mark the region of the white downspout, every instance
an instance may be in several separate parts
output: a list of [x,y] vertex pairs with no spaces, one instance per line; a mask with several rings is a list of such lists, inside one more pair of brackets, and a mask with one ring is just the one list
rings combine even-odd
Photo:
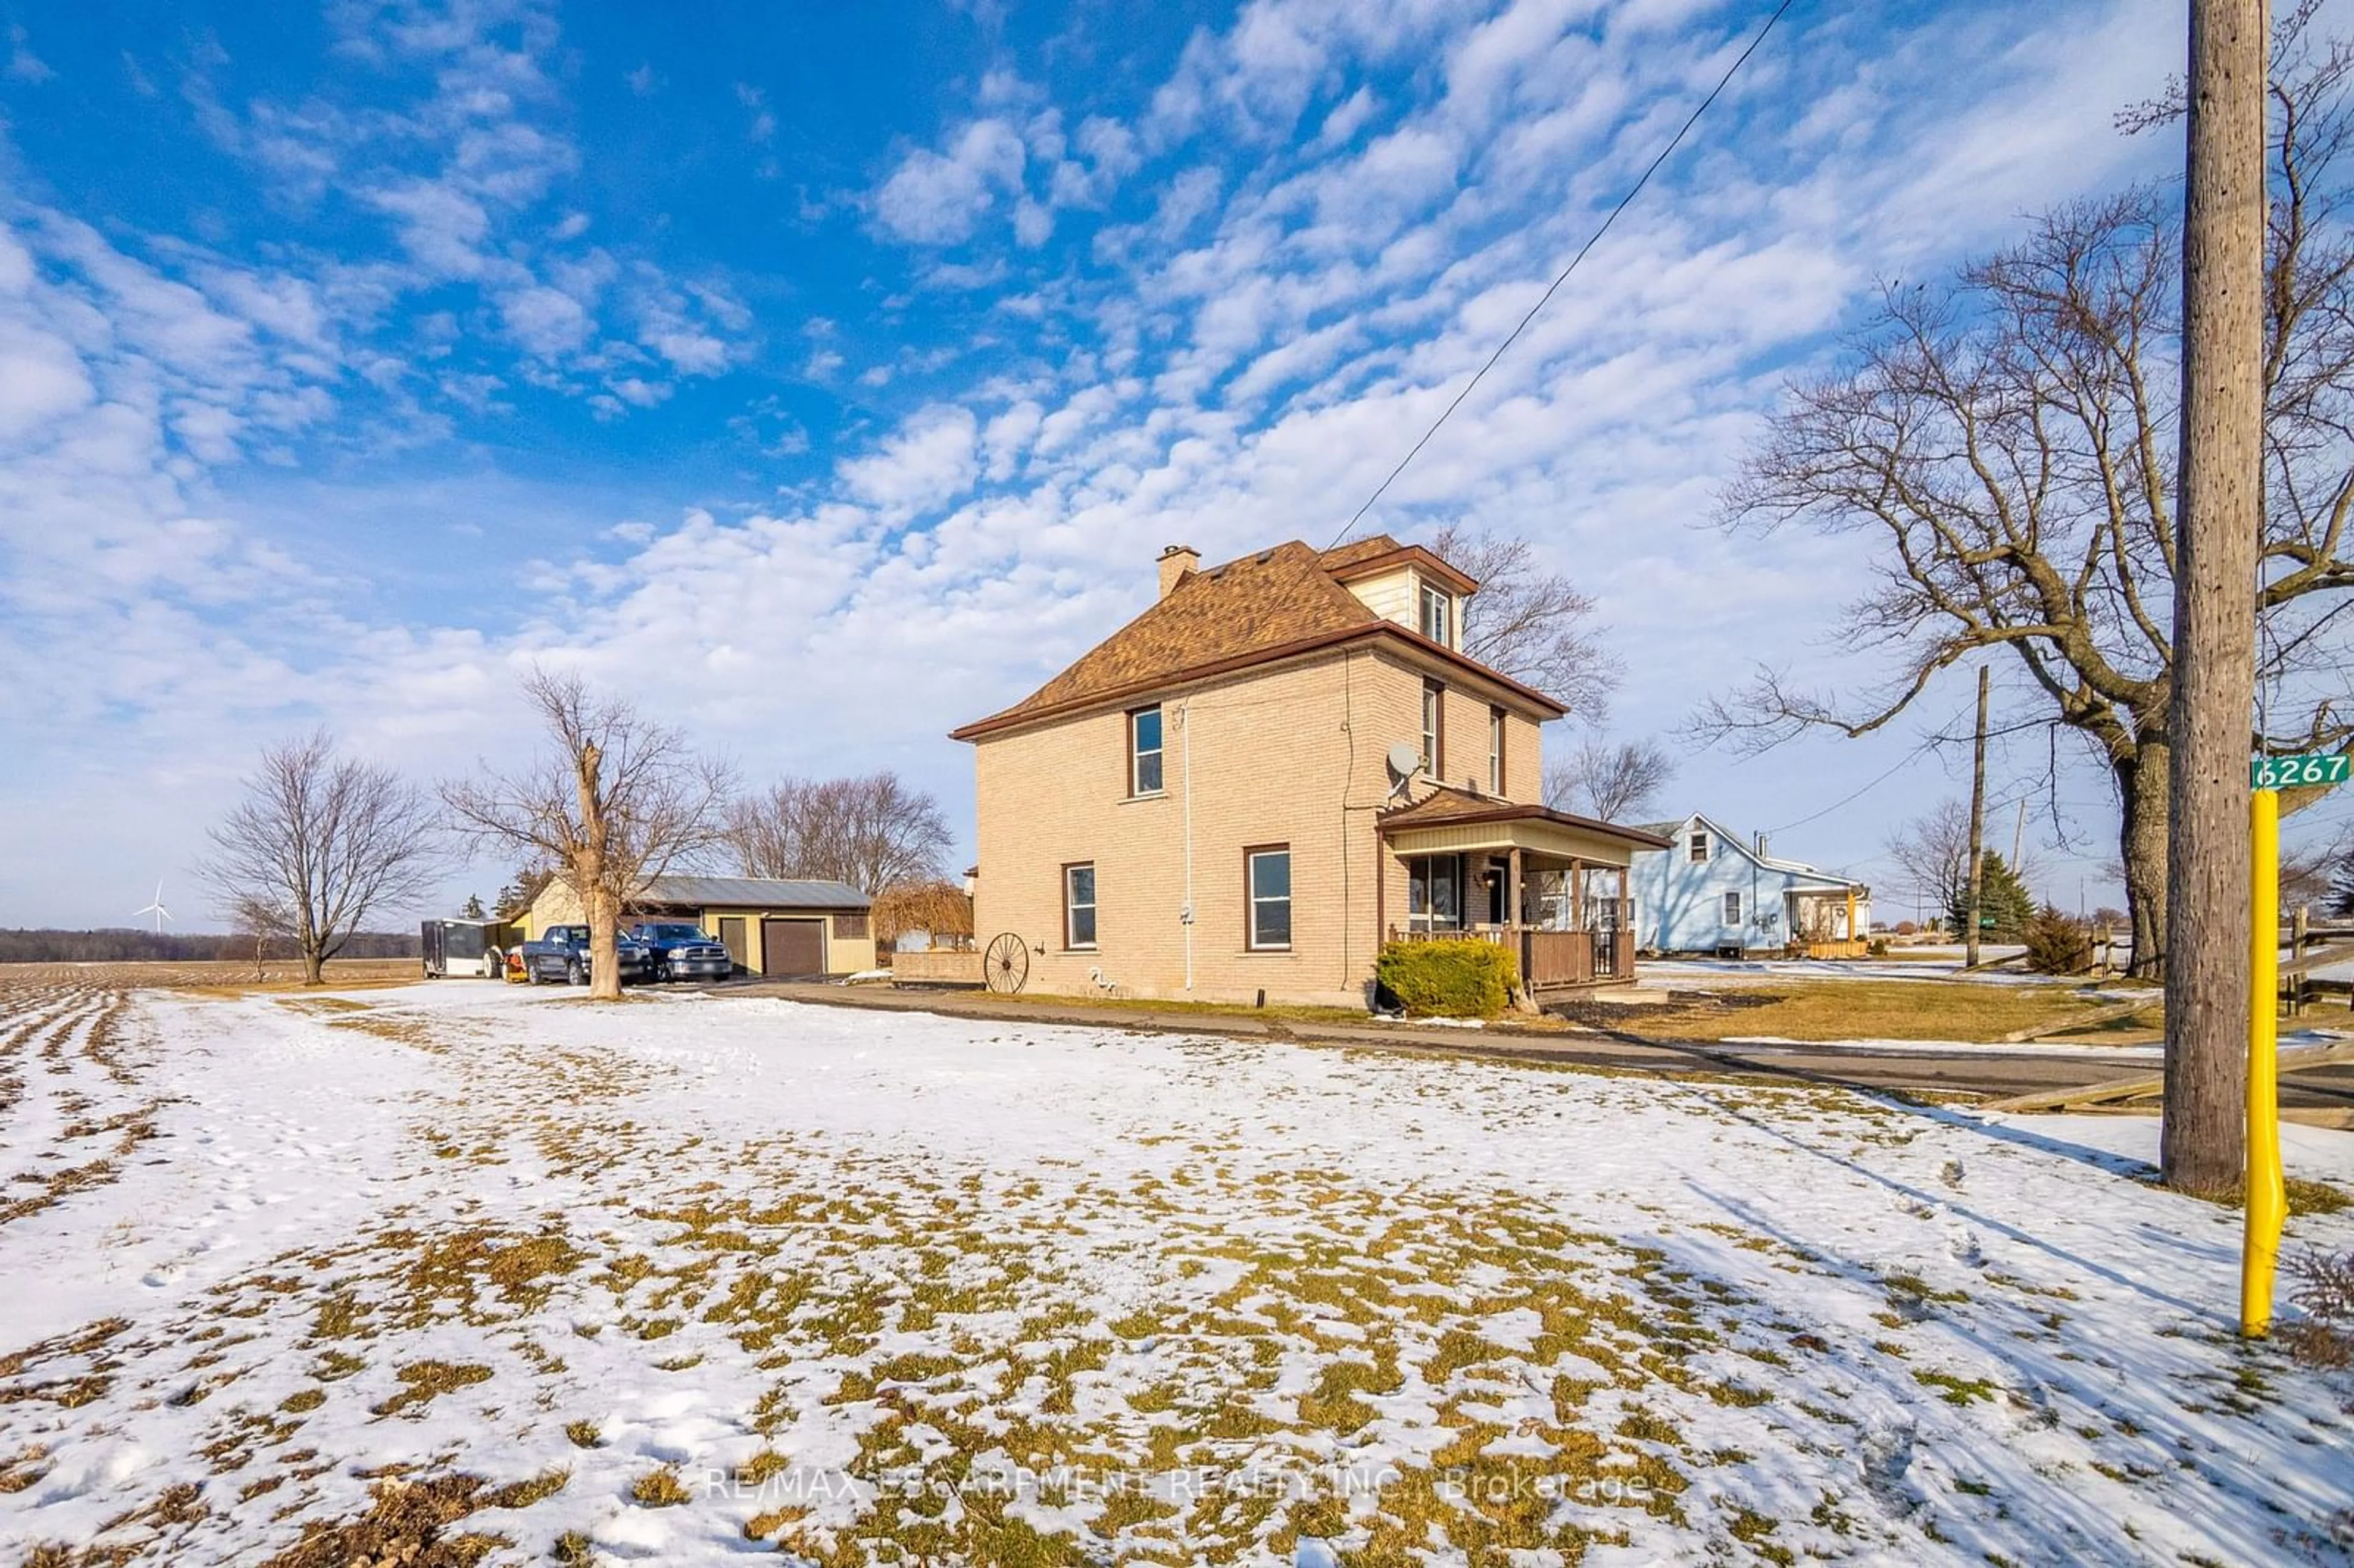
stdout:
[[1183,770],[1182,800],[1184,877],[1184,899],[1181,913],[1184,949],[1184,991],[1190,995],[1194,988],[1194,876],[1191,782],[1190,703],[1182,703],[1177,706],[1182,736],[1181,760]]

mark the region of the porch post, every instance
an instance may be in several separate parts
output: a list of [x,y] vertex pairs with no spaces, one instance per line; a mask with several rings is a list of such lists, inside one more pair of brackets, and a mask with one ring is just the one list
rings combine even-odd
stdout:
[[1522,904],[1522,877],[1523,863],[1522,847],[1515,845],[1509,851],[1506,910],[1508,925],[1517,927],[1524,925]]
[[1845,935],[1848,941],[1852,942],[1858,938],[1856,925],[1856,898],[1853,885],[1850,884],[1846,892],[1846,923]]
[[1569,907],[1567,911],[1568,928],[1572,930],[1585,930],[1588,928],[1585,922],[1585,865],[1582,860],[1573,858],[1570,863],[1569,885]]

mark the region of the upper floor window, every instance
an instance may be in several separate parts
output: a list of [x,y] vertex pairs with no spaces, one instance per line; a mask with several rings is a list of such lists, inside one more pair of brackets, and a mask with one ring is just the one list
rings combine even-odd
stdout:
[[1129,795],[1136,796],[1157,794],[1163,789],[1163,712],[1158,705],[1130,712],[1128,715],[1129,762]]
[[1506,793],[1506,718],[1502,708],[1490,706],[1489,716],[1489,793],[1500,798]]
[[1094,948],[1097,945],[1097,893],[1095,867],[1091,862],[1064,866],[1065,945],[1067,948]]
[[1690,835],[1688,846],[1688,856],[1691,863],[1699,864],[1705,863],[1711,859],[1711,847],[1709,836],[1705,832],[1694,832]]
[[1420,612],[1420,630],[1432,641],[1449,647],[1455,645],[1453,637],[1454,600],[1452,596],[1441,588],[1425,585],[1421,591]]
[[1423,761],[1426,769],[1434,779],[1444,778],[1444,687],[1436,682],[1426,682],[1423,689],[1421,716]]
[[1291,942],[1291,862],[1288,845],[1275,845],[1246,852],[1248,896],[1247,948],[1256,950],[1288,948]]

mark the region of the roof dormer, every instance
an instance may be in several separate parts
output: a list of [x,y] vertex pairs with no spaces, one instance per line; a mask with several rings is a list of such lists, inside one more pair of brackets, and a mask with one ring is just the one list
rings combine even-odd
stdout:
[[1329,572],[1374,614],[1413,630],[1443,647],[1460,652],[1464,602],[1479,588],[1477,582],[1421,546],[1401,546],[1383,535],[1325,553],[1323,559]]

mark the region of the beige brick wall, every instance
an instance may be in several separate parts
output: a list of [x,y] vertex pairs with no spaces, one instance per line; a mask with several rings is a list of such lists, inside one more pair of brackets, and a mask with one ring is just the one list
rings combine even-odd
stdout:
[[[1110,711],[976,743],[978,833],[977,932],[982,944],[1011,931],[1032,946],[1029,990],[1073,995],[1099,991],[1089,972],[1099,969],[1121,995],[1250,1002],[1263,988],[1270,1000],[1362,1005],[1383,923],[1404,922],[1405,873],[1376,846],[1375,812],[1391,799],[1384,758],[1392,743],[1417,736],[1423,673],[1391,653],[1359,648],[1164,694],[1164,792],[1156,798],[1129,799],[1126,714]],[[1247,948],[1245,850],[1288,843],[1292,856],[1292,948],[1281,954]],[[1486,779],[1488,702],[1482,694],[1449,687],[1449,775]],[[1097,868],[1097,943],[1093,952],[1065,948],[1062,868],[1090,862]],[[1539,726],[1531,717],[1509,714],[1508,763],[1514,800],[1535,800],[1541,767]],[[1193,898],[1193,989],[1186,991],[1186,727],[1191,727]],[[1386,863],[1390,885],[1377,895],[1374,882]]]
[[[1487,792],[1490,780],[1490,703],[1488,695],[1459,683],[1442,682],[1447,687],[1443,701],[1445,726],[1441,779],[1448,785]],[[1504,798],[1516,803],[1542,803],[1542,735],[1536,721],[1506,710]],[[1417,707],[1413,732],[1418,736],[1420,720]]]

